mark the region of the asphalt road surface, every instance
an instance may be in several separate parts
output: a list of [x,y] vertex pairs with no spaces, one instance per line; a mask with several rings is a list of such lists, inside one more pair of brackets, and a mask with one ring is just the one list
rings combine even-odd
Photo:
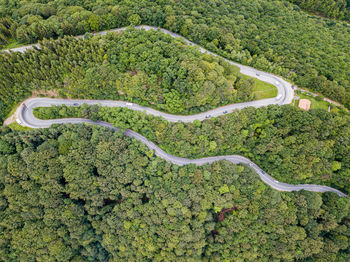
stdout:
[[[275,98],[266,99],[228,105],[211,110],[200,114],[184,116],[164,113],[150,108],[122,101],[96,100],[72,100],[41,98],[34,98],[26,100],[19,108],[16,112],[17,116],[17,120],[21,125],[33,128],[43,128],[51,126],[52,124],[79,123],[88,123],[102,126],[110,128],[116,131],[120,131],[120,129],[105,122],[96,122],[86,119],[70,118],[64,119],[42,120],[35,118],[32,111],[36,107],[46,107],[54,105],[59,105],[76,106],[85,103],[91,105],[98,104],[109,107],[126,107],[133,110],[142,111],[155,116],[161,116],[167,120],[173,122],[181,121],[184,122],[192,122],[195,120],[203,120],[207,118],[216,117],[237,109],[241,109],[247,107],[259,107],[274,104],[282,105],[291,103],[294,93],[292,85],[281,78],[272,74],[260,71],[250,67],[239,64],[223,58],[226,61],[240,68],[241,73],[275,85],[279,91]],[[243,156],[237,155],[219,156],[196,159],[190,159],[177,157],[166,153],[152,142],[141,135],[129,129],[124,132],[126,136],[131,137],[143,143],[150,149],[155,151],[155,155],[177,165],[185,165],[192,164],[199,165],[210,164],[216,161],[226,160],[236,164],[244,164],[250,166],[260,177],[266,184],[275,189],[281,191],[295,191],[304,190],[318,192],[325,192],[330,191],[335,193],[342,197],[347,195],[338,190],[330,187],[310,184],[304,184],[294,185],[280,182],[274,179],[253,162]],[[190,45],[197,46],[202,53],[208,53],[215,56],[217,55],[197,45],[181,36],[164,29],[148,26],[137,26],[136,29],[155,30],[159,30],[176,38],[181,38]],[[3,51],[23,52],[34,47],[40,49],[39,44],[30,45]],[[95,33],[101,35],[116,31],[123,31],[127,28],[121,28]],[[76,40],[84,37],[82,36],[75,36]]]
[[[175,38],[180,38],[184,40],[187,44],[198,47],[201,52],[210,54],[214,56],[220,57],[229,63],[236,66],[240,68],[241,73],[258,79],[267,82],[276,86],[278,91],[276,98],[253,101],[248,103],[236,104],[235,109],[240,109],[244,107],[251,106],[257,107],[272,104],[279,104],[279,105],[291,103],[294,95],[294,91],[291,84],[286,81],[282,78],[278,76],[255,69],[251,67],[245,66],[231,61],[220,56],[205,49],[183,37],[179,35],[164,29],[151,26],[142,25],[134,27],[137,29],[152,30],[158,30]],[[29,45],[11,49],[1,50],[4,52],[23,52],[34,47],[40,49],[40,44],[32,44],[34,45]],[[127,27],[122,27],[124,28],[113,29],[105,31],[97,32],[96,35],[104,35],[110,32],[126,31]],[[81,35],[79,36],[75,36],[76,39],[81,39],[85,36]]]
[[[200,114],[188,116],[182,116],[166,114],[153,109],[121,101],[75,100],[54,99],[44,98],[31,98],[22,103],[17,112],[17,120],[21,125],[33,128],[43,128],[51,126],[53,124],[60,124],[71,123],[75,124],[80,123],[89,123],[110,128],[116,131],[120,131],[120,129],[108,123],[99,121],[95,122],[89,119],[69,118],[63,119],[41,120],[36,118],[33,114],[33,109],[36,107],[45,107],[53,105],[60,105],[64,104],[68,106],[78,106],[84,103],[92,105],[95,104],[99,104],[103,106],[116,107],[127,107],[134,110],[144,111],[151,115],[161,116],[170,121],[180,121],[189,122],[196,119],[201,120],[205,119],[205,114]],[[181,158],[168,154],[152,142],[141,135],[131,130],[127,129],[124,133],[124,135],[135,139],[145,144],[150,150],[154,150],[157,156],[176,165],[186,165],[190,164],[201,165],[213,163],[215,161],[227,160],[235,164],[244,164],[250,166],[260,177],[266,184],[275,189],[281,191],[294,191],[305,190],[317,192],[325,192],[330,191],[335,193],[342,197],[347,195],[338,190],[330,187],[310,184],[306,184],[294,185],[280,182],[274,179],[253,162],[243,156],[237,155],[219,156],[196,159]],[[211,115],[218,115],[223,114],[222,108],[214,110],[219,110]]]

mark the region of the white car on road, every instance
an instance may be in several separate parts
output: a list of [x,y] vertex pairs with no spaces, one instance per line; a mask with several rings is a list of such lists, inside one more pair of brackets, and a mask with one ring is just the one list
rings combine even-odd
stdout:
[[278,94],[275,98],[275,100],[280,100],[282,98],[282,94]]

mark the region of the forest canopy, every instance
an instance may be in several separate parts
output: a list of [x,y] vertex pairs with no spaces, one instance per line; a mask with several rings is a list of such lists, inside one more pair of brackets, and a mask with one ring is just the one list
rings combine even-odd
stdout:
[[[345,23],[320,17],[312,16],[300,11],[299,7],[286,1],[266,0],[235,1],[217,0],[195,0],[177,1],[171,0],[153,1],[147,0],[133,1],[127,0],[97,1],[86,0],[76,1],[63,1],[59,0],[43,1],[5,1],[0,1],[0,36],[5,44],[12,41],[31,43],[44,38],[73,35],[130,25],[146,24],[165,28],[180,34],[213,51],[235,61],[255,67],[264,71],[269,71],[287,78],[302,88],[308,88],[323,95],[350,107],[350,76],[348,72],[350,57],[350,26]],[[306,1],[310,3],[318,3],[321,1]]]
[[[202,166],[176,166],[158,157],[142,143],[107,128],[80,124],[67,124],[23,132],[0,126],[0,261],[243,261],[350,261],[350,197],[338,197],[335,193],[281,192],[272,189],[248,166],[222,161]],[[350,108],[350,75],[348,71],[350,58],[350,26],[343,22],[306,15],[300,8],[340,19],[348,19],[344,0],[295,1],[259,0],[240,1],[226,0],[110,0],[106,1],[86,0],[0,0],[0,47],[9,48],[24,43],[33,43],[43,39],[59,38],[55,41],[42,40],[39,51],[35,48],[25,53],[0,53],[0,122],[21,101],[30,95],[75,98],[123,100],[153,107],[171,113],[192,114],[230,103],[253,100],[257,82],[239,74],[238,69],[221,59],[200,53],[197,49],[160,32],[134,30],[93,37],[91,32],[132,25],[147,24],[168,29],[185,37],[216,53],[232,60],[280,75],[303,88],[309,88],[341,103]],[[80,117],[106,121],[122,129],[130,128],[146,137],[173,155],[191,158],[219,155],[240,154],[248,157],[276,179],[291,183],[311,183],[328,185],[350,194],[350,117],[319,110],[302,111],[289,105],[248,108],[218,117],[190,123],[170,123],[161,118],[125,109],[83,105],[79,107],[36,108],[35,114],[42,118]],[[86,34],[79,42],[70,35]]]
[[298,184],[306,183],[323,184],[338,188],[348,194],[350,193],[350,117],[331,113],[321,110],[313,110],[306,112],[288,105],[284,106],[273,105],[256,109],[248,108],[215,118],[211,118],[201,122],[196,120],[192,123],[169,122],[160,117],[155,117],[144,113],[123,108],[114,108],[94,106],[87,106],[86,104],[81,107],[56,106],[47,108],[35,108],[34,113],[38,118],[47,119],[55,118],[74,117],[86,118],[105,121],[123,129],[129,128],[141,134],[172,155],[189,158],[237,154],[248,157],[275,178],[283,182]]
[[145,145],[105,128],[82,125],[63,125],[26,132],[15,132],[3,126],[0,130],[0,261],[103,261],[120,260],[185,261],[194,260],[234,261],[294,260],[349,261],[350,219],[350,198],[339,198],[335,193],[315,193],[303,191],[290,193],[275,191],[263,183],[254,172],[247,167],[222,161],[200,167],[192,165],[180,167],[171,164],[153,155]]
[[348,0],[288,0],[291,2],[298,5],[299,6],[304,10],[306,10],[314,13],[323,15],[330,18],[334,18],[349,21],[350,23],[350,1]]
[[[67,37],[53,42],[45,41],[41,44],[40,50],[30,50],[24,54],[20,53],[4,54],[0,56],[0,107],[2,120],[13,106],[33,93],[40,94],[51,94],[62,97],[97,99],[126,100],[153,107],[166,112],[185,114],[203,111],[230,103],[248,101],[256,98],[253,92],[258,82],[247,76],[240,75],[238,67],[232,65],[220,58],[207,54],[202,54],[197,48],[189,46],[183,42],[161,32],[138,30],[133,29],[125,32],[110,33],[106,36],[97,36],[90,39],[76,40],[72,37]],[[268,88],[277,90],[272,84],[266,84]]]

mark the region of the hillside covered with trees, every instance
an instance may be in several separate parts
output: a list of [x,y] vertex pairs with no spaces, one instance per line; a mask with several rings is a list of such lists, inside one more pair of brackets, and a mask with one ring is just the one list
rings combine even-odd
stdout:
[[323,15],[327,17],[332,18],[343,20],[350,21],[350,1],[348,0],[288,0],[291,2],[299,6],[303,9],[314,13]]
[[[138,30],[133,29],[126,32],[119,32],[78,41],[71,37],[67,37],[53,42],[43,41],[40,50],[31,50],[25,53],[0,54],[0,98],[1,120],[19,102],[28,97],[34,92],[41,94],[52,94],[62,97],[99,99],[126,100],[154,107],[162,111],[185,114],[204,111],[221,105],[252,100],[256,98],[252,91],[256,86],[256,81],[239,73],[239,69],[220,58],[207,54],[203,54],[198,50],[161,32]],[[272,89],[276,89],[273,85],[268,84]]]
[[0,261],[105,261],[118,260],[187,261],[191,260],[234,261],[296,260],[349,261],[350,217],[350,200],[331,193],[318,194],[304,191],[289,193],[284,193],[273,190],[264,184],[253,171],[246,167],[223,161],[199,167],[193,165],[180,167],[168,163],[152,154],[147,147],[116,132],[98,127],[81,125],[67,125],[21,133],[2,127],[0,133]]
[[192,123],[171,123],[159,117],[150,116],[144,113],[121,108],[113,108],[83,105],[82,107],[66,107],[36,108],[34,112],[37,117],[44,119],[72,117],[88,118],[94,120],[103,120],[123,129],[129,128],[143,135],[171,154],[182,157],[193,158],[222,155],[239,154],[248,157],[275,178],[283,182],[298,184],[307,183],[323,184],[338,188],[348,194],[350,193],[350,117],[331,113],[321,110],[313,110],[306,112],[291,106],[283,106],[273,105],[261,108],[248,108],[215,118],[211,118],[201,122],[196,120]]
[[[86,124],[68,124],[26,131],[12,130],[8,127],[0,127],[0,261],[181,261],[326,261],[343,262],[350,261],[350,197],[340,197],[334,193],[296,192],[281,192],[271,188],[247,165],[235,165],[225,160],[202,166],[190,165],[176,166],[158,157],[145,145],[110,129]],[[308,15],[303,10],[339,19],[349,20],[349,0],[243,0],[106,0],[0,0],[0,48],[7,48],[40,41],[40,50],[35,48],[24,53],[0,52],[0,123],[24,99],[32,95],[68,98],[125,100],[175,114],[194,114],[227,104],[253,100],[258,97],[255,91],[262,83],[239,73],[238,69],[222,59],[201,53],[198,49],[158,31],[146,31],[129,28],[124,32],[110,33],[104,36],[93,36],[91,32],[143,24],[165,28],[231,60],[280,75],[301,87],[310,89],[350,107],[350,26],[344,22]],[[279,181],[296,184],[309,183],[328,185],[350,195],[350,116],[318,110],[303,111],[289,105],[248,108],[201,121],[170,123],[161,118],[123,108],[112,108],[84,105],[68,107],[35,108],[35,115],[42,119],[77,117],[106,121],[124,130],[131,128],[173,155],[190,158],[236,154],[246,156]],[[84,39],[76,40],[73,35],[84,35]]]
[[[0,36],[4,44],[11,40],[26,43],[32,43],[40,39],[68,35],[75,35],[129,25],[146,24],[163,27],[186,37],[213,51],[235,61],[278,74],[294,82],[301,87],[310,89],[350,107],[350,76],[348,72],[350,57],[350,28],[348,24],[318,17],[311,17],[302,11],[295,5],[286,1],[260,0],[240,1],[214,0],[176,1],[172,0],[154,1],[147,0],[135,1],[126,0],[98,1],[85,0],[70,2],[57,0],[49,1],[11,1],[0,1],[0,15],[1,19]],[[306,1],[315,3],[321,1]]]

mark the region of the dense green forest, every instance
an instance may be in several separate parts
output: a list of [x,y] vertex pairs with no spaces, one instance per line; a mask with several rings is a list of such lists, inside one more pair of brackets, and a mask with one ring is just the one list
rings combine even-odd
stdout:
[[[247,166],[222,161],[202,166],[176,166],[158,157],[142,143],[106,128],[90,125],[66,125],[20,132],[0,126],[0,261],[290,261],[350,261],[350,197],[338,197],[335,193],[278,192],[262,182],[257,174]],[[260,97],[254,92],[261,83],[240,74],[238,69],[222,59],[200,53],[198,49],[160,32],[135,30],[130,27],[126,32],[110,33],[105,36],[94,36],[89,33],[131,25],[146,24],[161,27],[177,33],[216,53],[235,61],[283,76],[299,86],[310,89],[350,107],[350,26],[344,22],[308,15],[303,10],[342,20],[349,20],[349,0],[244,0],[105,0],[0,0],[0,48],[10,48],[20,44],[40,41],[40,50],[34,49],[23,53],[0,53],[0,123],[23,98],[33,95],[87,99],[109,99],[130,101],[170,113],[193,114],[230,103],[254,100]],[[289,105],[248,108],[218,117],[190,123],[170,123],[163,119],[127,109],[83,105],[78,107],[35,108],[35,115],[43,119],[67,117],[79,117],[110,122],[123,130],[129,128],[143,135],[172,155],[191,158],[236,154],[248,157],[276,179],[290,183],[312,183],[332,186],[350,195],[350,116],[318,110],[303,111]],[[75,40],[72,35],[85,34],[84,40]]]
[[193,165],[180,167],[168,163],[152,154],[145,145],[110,130],[94,126],[76,125],[64,125],[28,132],[14,132],[7,128],[0,128],[0,261],[196,261],[200,260],[221,261],[293,261],[297,260],[312,261],[349,261],[350,229],[350,198],[339,198],[335,193],[320,193],[303,192],[284,193],[273,190],[264,184],[253,171],[246,167],[223,161],[199,167]]
[[[101,36],[79,41],[69,37],[52,42],[46,41],[42,43],[41,50],[31,50],[23,54],[17,53],[0,55],[0,99],[1,119],[3,119],[13,106],[27,97],[33,92],[44,94],[52,94],[62,97],[100,99],[127,100],[154,107],[163,111],[182,114],[199,112],[230,103],[253,100],[257,98],[252,91],[262,83],[239,74],[239,68],[232,65],[220,58],[210,55],[201,53],[197,49],[158,31],[132,30],[125,32],[111,33],[107,36]],[[267,88],[277,89],[272,85],[267,84]]]
[[57,0],[33,1],[1,0],[0,5],[0,15],[1,19],[0,34],[4,44],[8,41],[15,39],[24,43],[35,42],[39,39],[67,35],[76,35],[84,33],[129,25],[146,24],[167,28],[184,36],[215,52],[219,53],[228,58],[266,71],[270,71],[287,78],[303,88],[307,87],[345,105],[350,108],[350,75],[348,71],[350,60],[350,26],[344,23],[318,17],[310,17],[296,6],[286,1],[260,0],[241,1],[223,0],[188,0],[184,1],[166,0],[153,1],[149,0],[132,1],[128,0],[93,1],[89,0],[65,1]]
[[303,9],[311,12],[320,14],[330,18],[332,18],[350,21],[350,0],[288,0],[291,2],[298,5],[299,6]]
[[123,129],[129,128],[145,136],[169,153],[177,156],[193,158],[222,155],[239,154],[249,158],[278,180],[294,184],[305,183],[323,184],[335,187],[349,194],[350,190],[350,117],[331,113],[321,110],[313,110],[306,112],[290,106],[283,106],[273,105],[259,109],[249,108],[216,118],[212,118],[201,122],[196,120],[192,123],[171,123],[160,117],[153,117],[142,112],[134,111],[124,108],[113,108],[85,105],[81,107],[65,107],[35,108],[34,112],[37,117],[44,119],[68,117],[79,117],[106,121]]

